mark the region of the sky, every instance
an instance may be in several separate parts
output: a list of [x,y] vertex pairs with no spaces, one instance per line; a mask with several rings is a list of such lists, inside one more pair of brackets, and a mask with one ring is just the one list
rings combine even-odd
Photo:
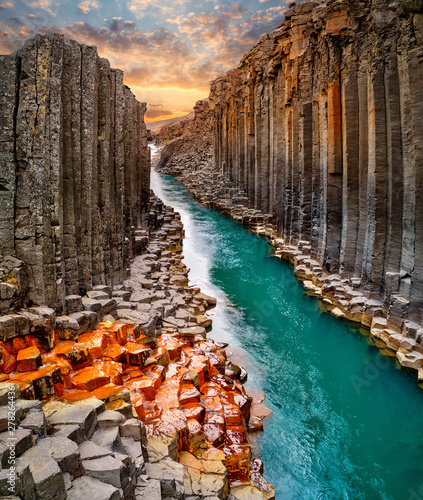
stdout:
[[291,0],[240,0],[236,1],[214,0],[174,0],[170,2],[163,0],[83,0],[77,1],[55,0],[0,0],[0,54],[10,54],[21,46],[25,40],[39,33],[62,33],[66,38],[90,45],[96,45],[100,56],[109,59],[113,67],[122,69],[125,73],[124,80],[139,100],[148,103],[146,121],[160,120],[184,115],[190,112],[195,102],[208,96],[210,81],[236,66],[244,54],[250,50],[264,34],[270,32],[284,21],[283,14]]

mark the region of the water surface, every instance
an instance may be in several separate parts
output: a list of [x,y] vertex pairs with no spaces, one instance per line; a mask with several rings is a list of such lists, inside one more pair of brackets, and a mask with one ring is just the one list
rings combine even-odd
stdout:
[[184,261],[190,269],[190,281],[218,299],[218,306],[212,311],[213,329],[210,336],[246,350],[248,354],[245,360],[249,375],[248,385],[267,393],[266,403],[275,413],[265,424],[265,432],[259,436],[260,453],[265,465],[265,478],[276,486],[276,499],[385,499],[414,500],[423,499],[423,393],[412,376],[397,369],[393,360],[381,356],[377,348],[370,346],[357,330],[320,311],[317,300],[304,295],[302,285],[296,281],[291,265],[270,256],[270,245],[266,240],[249,233],[231,219],[199,205],[174,178],[152,171],[152,187],[158,196],[181,213],[186,233],[184,244]]

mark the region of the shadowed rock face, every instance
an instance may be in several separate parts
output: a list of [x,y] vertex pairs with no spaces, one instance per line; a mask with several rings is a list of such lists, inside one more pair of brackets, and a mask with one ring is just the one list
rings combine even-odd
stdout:
[[[212,83],[208,104],[210,110],[195,118],[212,129],[214,179],[227,178],[227,191],[235,188],[247,205],[275,216],[285,243],[308,248],[326,271],[339,273],[346,278],[357,277],[362,290],[371,298],[382,298],[386,312],[400,325],[405,316],[421,324],[423,303],[423,127],[423,25],[422,2],[412,1],[393,2],[382,0],[370,2],[330,0],[326,2],[307,2],[291,6],[282,25],[264,38],[243,58],[238,67]],[[169,150],[173,147],[171,142],[164,150],[164,164]]]
[[65,295],[83,292],[98,284],[112,284],[123,280],[129,259],[133,255],[135,240],[133,228],[140,227],[148,201],[150,161],[144,117],[146,106],[136,101],[130,90],[123,85],[123,72],[111,69],[108,60],[99,58],[95,47],[84,46],[56,34],[29,39],[23,48],[0,61],[0,106],[2,110],[0,128],[0,255],[16,257],[28,266],[29,300],[36,304],[44,304],[60,308]]

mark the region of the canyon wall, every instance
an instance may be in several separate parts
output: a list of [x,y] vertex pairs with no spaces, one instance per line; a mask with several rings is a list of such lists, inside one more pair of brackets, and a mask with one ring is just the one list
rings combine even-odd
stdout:
[[23,48],[0,61],[0,257],[0,275],[3,309],[10,308],[16,295],[21,297],[21,302],[63,309],[65,295],[82,294],[99,284],[113,285],[123,281],[136,244],[135,230],[141,227],[149,196],[150,157],[144,120],[145,105],[138,102],[123,82],[123,71],[111,69],[108,61],[99,57],[95,48],[64,40],[61,35],[47,35],[28,40]]
[[421,323],[423,309],[423,1],[397,1],[375,0],[367,2],[330,0],[291,4],[283,24],[264,38],[243,58],[238,67],[212,83],[208,104],[210,111],[198,120],[208,122],[212,132],[214,171],[227,179],[227,190],[237,191],[248,206],[273,216],[285,243],[302,248],[318,261],[323,270],[351,279],[368,297],[382,299],[384,311],[400,324],[405,317]]

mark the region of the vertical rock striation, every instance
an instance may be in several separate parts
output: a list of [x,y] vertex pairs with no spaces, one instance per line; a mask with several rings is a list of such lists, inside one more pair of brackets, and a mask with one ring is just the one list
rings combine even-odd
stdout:
[[423,315],[423,96],[423,2],[415,0],[389,1],[328,0],[293,4],[285,14],[285,23],[265,37],[242,59],[237,68],[211,83],[207,117],[213,138],[213,163],[215,172],[226,175],[228,191],[240,193],[238,200],[244,200],[248,206],[272,215],[286,244],[306,249],[325,271],[339,274],[342,279],[350,279],[368,299],[381,299],[384,314],[391,317],[390,323],[399,328],[405,318],[421,324]]
[[113,285],[125,278],[129,259],[134,255],[135,228],[140,227],[148,203],[150,159],[145,125],[143,119],[146,106],[138,102],[123,82],[123,72],[111,68],[107,60],[99,58],[96,48],[65,40],[61,35],[48,35],[29,40],[22,49],[0,61],[0,100],[1,114],[0,137],[0,255],[15,257],[27,265],[29,285],[28,300],[34,304],[44,304],[60,309],[67,294],[82,294],[97,284]]

